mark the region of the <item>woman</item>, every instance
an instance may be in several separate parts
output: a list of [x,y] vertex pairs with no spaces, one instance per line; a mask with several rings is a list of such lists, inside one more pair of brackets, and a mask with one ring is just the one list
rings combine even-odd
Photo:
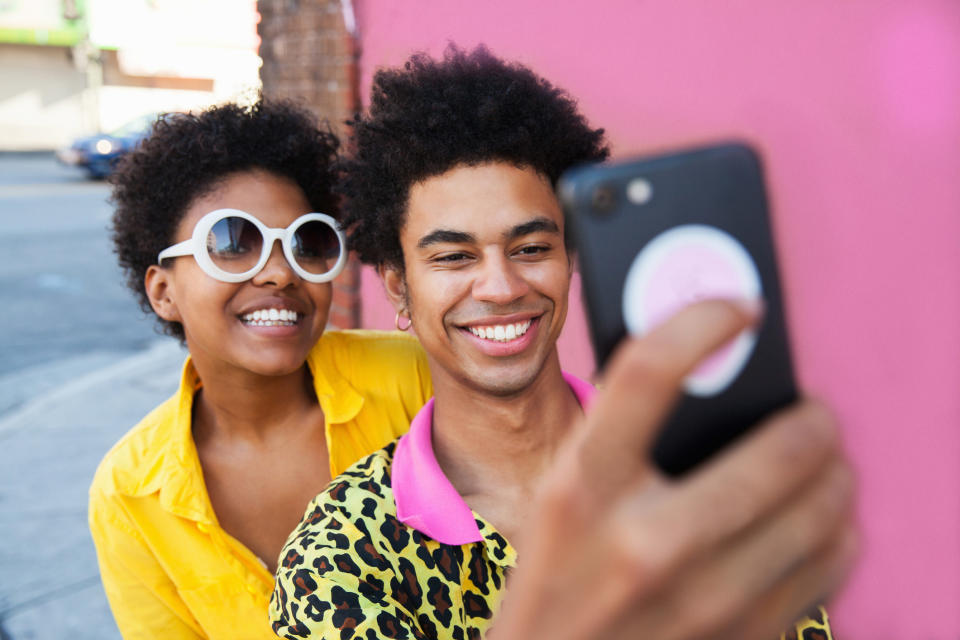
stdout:
[[105,589],[121,632],[128,638],[270,638],[267,608],[279,551],[311,498],[350,464],[402,434],[432,391],[425,359],[416,341],[404,335],[375,332],[324,332],[331,301],[331,283],[347,259],[344,238],[331,215],[336,213],[333,169],[338,141],[292,104],[260,101],[248,108],[230,104],[198,114],[162,118],[144,144],[124,160],[114,177],[114,241],[120,264],[143,307],[155,313],[167,334],[180,338],[189,349],[179,390],[122,438],[104,458],[91,485],[89,518]]

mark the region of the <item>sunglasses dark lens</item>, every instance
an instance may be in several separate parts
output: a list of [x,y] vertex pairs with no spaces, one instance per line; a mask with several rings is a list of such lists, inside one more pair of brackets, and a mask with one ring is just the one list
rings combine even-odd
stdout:
[[219,220],[211,229],[207,236],[206,243],[207,252],[216,266],[229,273],[239,274],[252,269],[260,259],[262,249],[263,239],[261,232],[253,223],[243,218],[235,216],[230,216]]
[[341,249],[339,239],[333,228],[324,222],[316,220],[311,220],[299,226],[293,235],[292,242],[292,252],[298,264],[307,272],[319,275],[327,272],[332,269],[340,255]]

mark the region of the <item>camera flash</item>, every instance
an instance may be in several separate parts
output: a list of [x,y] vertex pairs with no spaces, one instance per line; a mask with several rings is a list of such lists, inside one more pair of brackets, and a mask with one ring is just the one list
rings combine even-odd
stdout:
[[638,205],[646,204],[651,199],[653,192],[652,185],[646,179],[640,178],[635,178],[628,183],[626,193],[628,200],[632,203]]

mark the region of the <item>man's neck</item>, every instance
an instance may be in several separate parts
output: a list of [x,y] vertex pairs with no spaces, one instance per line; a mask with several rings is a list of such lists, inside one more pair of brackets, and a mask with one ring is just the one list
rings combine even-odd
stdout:
[[550,463],[561,441],[582,414],[577,398],[563,377],[555,352],[532,383],[521,392],[507,396],[492,395],[441,377],[434,377],[435,399],[432,436],[433,447],[439,466],[470,507],[487,515],[478,505],[501,504],[501,521],[514,521],[514,505],[519,505],[535,491],[538,480]]

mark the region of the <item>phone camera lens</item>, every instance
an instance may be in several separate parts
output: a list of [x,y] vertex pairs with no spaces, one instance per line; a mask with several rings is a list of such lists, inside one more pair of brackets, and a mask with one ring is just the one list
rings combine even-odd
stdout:
[[595,188],[591,195],[591,204],[595,212],[600,213],[609,213],[615,207],[616,201],[616,196],[613,187],[609,185],[602,185]]

